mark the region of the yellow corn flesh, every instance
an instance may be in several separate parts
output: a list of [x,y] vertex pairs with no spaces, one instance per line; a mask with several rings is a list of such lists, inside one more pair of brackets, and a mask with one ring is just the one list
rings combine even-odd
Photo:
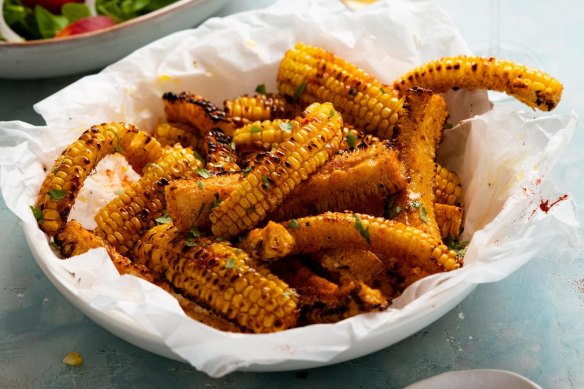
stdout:
[[202,149],[204,144],[203,137],[196,131],[183,124],[175,123],[162,122],[155,127],[152,134],[163,146],[173,146],[177,143],[180,143],[182,147],[190,147],[194,149]]
[[238,150],[243,149],[270,150],[290,137],[293,133],[299,129],[299,124],[298,120],[280,119],[256,121],[244,126],[236,130],[233,136],[233,140]]
[[280,65],[277,78],[277,87],[281,93],[294,98],[304,105],[311,104],[315,102],[331,102],[342,113],[344,121],[370,133],[376,133],[383,139],[392,138],[392,129],[397,120],[402,102],[395,91],[391,87],[381,84],[376,78],[324,49],[307,45],[303,43],[297,43],[295,47],[286,53]]
[[249,258],[245,252],[230,246],[229,242],[215,242],[205,238],[194,242],[190,241],[170,224],[155,226],[146,233],[133,252],[136,261],[161,270],[168,280],[185,295],[223,317],[236,323],[242,327],[257,333],[280,331],[296,325],[298,316],[297,306],[298,298],[295,292],[285,283],[275,276],[265,271],[261,273],[248,265]]
[[341,139],[342,118],[330,103],[312,105],[305,110],[306,117],[301,123],[301,128],[290,138],[279,145],[271,152],[266,155],[242,180],[238,187],[214,209],[210,216],[213,232],[216,236],[231,237],[251,228],[264,219],[267,213],[273,211],[298,184],[326,162],[338,149]]
[[197,169],[201,167],[201,163],[195,157],[191,149],[184,149],[179,144],[174,147],[169,148],[161,159],[147,166],[144,170],[144,175],[137,181],[133,183],[120,195],[115,198],[97,213],[95,220],[97,224],[95,231],[97,235],[104,239],[122,254],[128,253],[144,231],[156,224],[155,219],[162,216],[164,208],[164,188],[170,180],[180,178],[193,178],[197,173]]
[[252,96],[244,95],[232,100],[224,100],[224,110],[227,116],[241,122],[248,122],[262,121],[286,118],[291,118],[300,115],[302,111],[299,105],[292,102],[286,96],[279,94],[257,94]]
[[456,173],[450,171],[444,167],[436,163],[436,174],[434,180],[434,184],[435,202],[437,203],[453,205],[460,204],[462,195],[462,188],[460,179]]
[[458,239],[460,235],[463,217],[463,208],[453,205],[436,203],[434,206],[436,220],[440,230],[442,239],[448,237]]
[[444,58],[427,63],[412,70],[393,82],[393,88],[403,96],[410,88],[417,86],[431,90],[437,93],[442,93],[454,88],[479,89],[486,89],[504,92],[516,98],[530,107],[546,111],[550,111],[556,107],[561,98],[563,87],[559,81],[542,71],[538,70],[506,60],[489,57],[462,56]]

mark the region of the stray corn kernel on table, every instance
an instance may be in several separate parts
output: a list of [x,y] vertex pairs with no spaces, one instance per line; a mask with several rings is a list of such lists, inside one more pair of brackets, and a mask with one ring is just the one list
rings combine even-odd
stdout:
[[[510,370],[525,376],[543,387],[564,388],[583,388],[584,381],[584,253],[574,259],[539,257],[500,282],[478,286],[466,299],[443,317],[423,330],[395,345],[364,357],[335,365],[308,370],[274,373],[234,373],[220,379],[213,379],[186,364],[163,358],[122,341],[96,324],[70,304],[45,277],[30,252],[17,219],[6,207],[2,199],[0,203],[0,364],[0,388],[104,387],[218,387],[235,388],[258,387],[383,387],[398,388],[446,371],[488,368]],[[584,34],[584,26],[581,22],[584,5],[566,0],[559,0],[552,5],[548,2],[502,2],[500,17],[497,21],[501,36],[500,52],[518,48],[533,55],[507,58],[518,61],[535,61],[525,64],[540,67],[559,79],[566,88],[556,113],[584,112],[584,76],[581,70],[584,54],[579,41]],[[32,109],[33,104],[79,79],[82,75],[54,79],[23,81],[0,79],[0,120],[20,120],[41,125],[41,119]],[[473,50],[480,53],[489,42],[492,24],[488,17],[493,1],[465,2],[458,0],[436,0],[438,4],[448,11]],[[583,171],[584,124],[579,123],[570,148],[557,168],[563,189],[580,205],[584,202]],[[249,8],[269,5],[272,1],[243,1],[229,5],[222,13],[226,14]],[[73,352],[79,353],[83,359],[82,365],[73,366],[62,361]],[[500,104],[521,105],[511,100],[500,100]],[[577,213],[580,218],[583,211],[578,207]]]

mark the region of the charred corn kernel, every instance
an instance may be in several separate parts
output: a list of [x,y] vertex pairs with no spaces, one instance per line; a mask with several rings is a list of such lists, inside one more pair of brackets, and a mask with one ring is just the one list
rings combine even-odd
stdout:
[[400,152],[400,157],[406,169],[407,174],[410,179],[406,186],[405,190],[397,194],[392,198],[388,212],[395,220],[422,230],[437,239],[441,237],[434,213],[434,178],[436,174],[435,158],[437,146],[441,138],[442,132],[448,113],[444,99],[428,90],[413,88],[406,96],[404,103],[404,113],[398,121],[395,128],[397,134],[395,142]]
[[341,150],[350,150],[364,148],[380,142],[380,139],[372,134],[369,134],[359,130],[354,127],[350,125],[346,125],[343,129],[343,140],[340,147]]
[[292,257],[277,262],[271,266],[274,272],[299,293],[300,297],[301,323],[305,324],[326,323],[333,323],[366,312],[383,310],[388,306],[387,301],[380,291],[369,287],[360,281],[350,282],[342,285],[338,285],[316,274],[299,260]]
[[457,240],[460,235],[462,224],[463,212],[463,208],[453,205],[436,203],[434,206],[436,220],[440,230],[442,238],[452,237]]
[[198,170],[201,166],[201,162],[196,159],[191,149],[186,149],[177,144],[174,148],[169,148],[161,159],[147,166],[142,177],[137,181],[133,183],[120,195],[115,198],[98,212],[95,218],[97,224],[95,233],[104,239],[122,254],[126,254],[133,246],[144,231],[156,224],[155,219],[162,216],[164,208],[164,186],[168,185],[169,181],[178,178],[192,178],[196,176]]
[[[174,226],[181,231],[188,231],[193,227],[200,228],[206,230],[210,229],[210,224],[209,216],[214,207],[223,199],[236,189],[241,178],[241,174],[222,174],[224,175],[211,176],[205,179],[200,177],[190,180],[176,180],[172,181],[165,188],[165,193],[166,209],[173,222]],[[242,199],[242,204],[251,212],[250,203],[244,204],[243,202],[248,200]]]
[[[326,162],[331,155],[336,152],[341,141],[342,120],[340,114],[336,112],[330,103],[319,104],[315,103],[307,108],[299,130],[291,137],[266,155],[242,180],[238,187],[214,209],[210,216],[213,233],[217,236],[231,237],[251,228],[265,218],[266,214],[274,210],[294,188],[298,184]],[[243,204],[243,198],[248,200],[248,204]]]
[[198,133],[202,135],[216,128],[220,129],[227,135],[231,137],[235,128],[232,121],[226,115],[224,111],[219,109],[210,101],[201,97],[188,92],[184,92],[177,94],[170,92],[163,94],[164,108],[168,122],[181,123],[188,125],[196,129]]
[[237,172],[241,170],[238,164],[239,157],[235,151],[230,137],[225,135],[222,131],[215,129],[205,134],[205,145],[204,150],[206,157],[206,170],[217,173]]
[[278,119],[268,120],[252,122],[238,129],[234,132],[233,141],[236,145],[238,150],[243,149],[249,149],[270,150],[290,137],[293,133],[299,129],[299,120]]
[[145,266],[134,263],[126,257],[122,255],[105,241],[94,233],[84,228],[81,224],[74,220],[70,220],[58,233],[55,237],[55,241],[62,255],[66,258],[82,254],[92,249],[101,247],[105,248],[112,262],[120,274],[129,274],[153,282],[154,278],[151,272]]
[[462,187],[460,181],[460,179],[456,173],[450,171],[444,167],[436,163],[436,174],[434,180],[434,184],[435,202],[437,203],[453,205],[460,204],[462,193]]
[[180,143],[184,147],[190,147],[194,149],[202,148],[204,144],[204,138],[198,132],[184,124],[178,123],[174,123],[162,122],[155,127],[152,134],[163,146],[173,146],[177,143]]
[[39,227],[49,235],[53,237],[66,222],[74,201],[86,178],[106,155],[121,151],[137,172],[141,171],[144,163],[149,162],[149,158],[158,158],[160,154],[160,145],[153,139],[141,132],[134,126],[123,123],[106,123],[89,128],[85,132],[59,155],[44,181],[38,196],[36,207],[42,215],[39,219]]
[[[399,222],[362,214],[333,212],[327,212],[321,215],[296,219],[296,223],[291,226],[290,221],[282,223],[291,237],[284,237],[279,241],[286,242],[294,241],[293,250],[288,250],[290,254],[311,254],[327,249],[355,249],[368,250],[382,257],[396,258],[403,264],[413,267],[419,267],[431,274],[445,270],[453,270],[461,265],[454,251],[448,249],[441,241],[417,229]],[[250,233],[242,243],[251,247],[260,247],[252,242],[245,242],[259,235]],[[449,267],[444,266],[451,258],[455,259],[454,265],[449,262]],[[258,250],[261,258],[267,258],[264,251]],[[272,248],[273,252],[279,251]]]
[[490,57],[459,56],[455,57],[448,57],[433,61],[416,68],[397,79],[393,84],[393,88],[403,95],[412,87],[417,86],[429,89],[437,93],[442,93],[454,88],[479,89],[486,89],[504,92],[516,98],[532,108],[536,107],[544,111],[549,111],[555,108],[560,100],[563,88],[560,82],[542,71],[534,69],[505,60]]
[[406,187],[407,182],[401,162],[398,158],[398,153],[388,141],[383,141],[363,149],[359,148],[352,151],[336,155],[328,161],[316,172],[297,186],[287,198],[285,202],[269,215],[268,219],[279,221],[292,219],[305,216],[318,214],[328,211],[341,211],[350,210],[361,213],[383,215],[385,199],[388,195]]
[[[145,263],[149,267],[161,270],[166,277],[181,293],[226,319],[230,320],[244,328],[259,333],[272,332],[294,327],[298,319],[297,304],[298,298],[295,292],[284,282],[275,276],[265,271],[261,273],[248,265],[249,258],[244,251],[233,247],[226,241],[219,242],[208,239],[190,241],[171,225],[159,225],[148,231],[134,250],[135,261]],[[251,288],[247,293],[242,291]]]
[[240,123],[270,120],[295,117],[301,114],[302,108],[297,104],[293,102],[287,96],[280,94],[257,94],[252,96],[244,95],[232,100],[224,100],[224,110],[228,117],[233,118],[235,122],[242,122]]
[[332,102],[342,115],[345,121],[370,133],[374,132],[385,138],[391,138],[393,126],[397,120],[402,102],[395,91],[391,87],[381,84],[376,78],[324,49],[307,45],[303,43],[297,43],[295,47],[286,53],[280,65],[277,78],[277,87],[281,93],[291,97],[305,105],[311,104],[315,102]]

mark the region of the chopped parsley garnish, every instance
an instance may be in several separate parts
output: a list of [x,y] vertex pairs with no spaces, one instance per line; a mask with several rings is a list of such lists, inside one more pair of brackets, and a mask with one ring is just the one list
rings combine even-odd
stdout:
[[212,175],[211,174],[207,169],[201,168],[197,168],[197,170],[196,171],[199,176],[203,178],[208,178]]
[[293,129],[293,124],[290,122],[283,122],[279,124],[280,129],[285,132],[288,133],[292,131]]
[[382,94],[386,94],[387,93],[383,87],[381,87],[380,90]]
[[159,224],[167,224],[172,222],[172,219],[171,219],[165,209],[162,216],[155,219],[155,221]]
[[287,298],[290,298],[292,296],[292,292],[289,290],[284,290],[286,291],[282,292],[282,295]]
[[426,208],[422,206],[420,211],[419,214],[420,217],[423,222],[427,224],[429,223],[429,219],[427,217],[427,212]]
[[222,242],[226,240],[226,239],[220,236],[218,236],[214,239],[218,242]]
[[249,166],[245,168],[242,172],[243,177],[247,176],[252,170],[252,168],[253,167]]
[[236,145],[234,141],[231,141],[230,143],[230,147],[234,152],[236,149]]
[[294,101],[297,101],[304,92],[306,91],[307,87],[307,83],[304,81],[297,87],[294,93],[293,98]]
[[265,84],[260,84],[255,88],[255,92],[259,94],[266,95],[266,88]]
[[189,238],[185,243],[185,246],[189,247],[193,247],[198,246],[198,243],[193,240],[193,238]]
[[59,170],[63,162],[60,163],[60,164],[53,169],[53,174],[56,174]]
[[33,206],[29,206],[37,222],[37,223],[42,224],[44,221],[43,215],[41,210],[36,208]]
[[231,269],[236,268],[235,259],[236,258],[231,257],[226,260],[225,267],[227,269]]
[[260,127],[257,125],[253,125],[251,128],[251,133],[253,134],[261,132],[261,127]]
[[299,226],[298,221],[295,219],[293,219],[289,221],[287,225],[287,228],[293,229],[297,229]]
[[420,201],[416,200],[411,203],[411,205],[412,207],[417,210],[421,208],[422,207],[422,203]]
[[116,131],[111,128],[108,128],[107,131],[113,133],[116,139],[115,152],[119,153],[123,153],[123,151],[120,144],[120,140],[119,135]]
[[334,108],[333,110],[332,108],[329,112],[329,118],[333,118],[335,114]]
[[66,192],[65,190],[61,190],[53,189],[48,192],[49,198],[52,200],[62,200],[65,196]]
[[346,135],[346,138],[345,138],[350,148],[354,149],[356,145],[357,136],[354,133],[350,132]]
[[214,196],[215,199],[211,206],[211,209],[213,209],[217,207],[221,202],[221,201],[220,197],[218,193],[215,193]]
[[354,214],[355,222],[354,226],[355,228],[360,234],[368,243],[369,245],[371,244],[369,232],[369,225],[366,229],[364,227],[358,215],[359,214]]
[[196,227],[192,227],[189,232],[193,238],[197,238],[201,237],[201,233]]
[[384,209],[384,217],[387,219],[391,219],[395,217],[400,213],[402,209],[400,205],[394,206],[394,199],[392,198],[386,202]]
[[266,190],[270,190],[271,188],[271,183],[270,185],[269,179],[266,175],[262,175],[262,187]]
[[451,250],[455,251],[457,254],[457,258],[461,259],[462,258],[464,257],[466,250],[467,247],[469,242],[467,241],[463,241],[461,242],[451,235],[450,235],[444,239],[444,244]]
[[202,181],[197,181],[197,185],[202,191],[204,188],[204,183],[203,185]]

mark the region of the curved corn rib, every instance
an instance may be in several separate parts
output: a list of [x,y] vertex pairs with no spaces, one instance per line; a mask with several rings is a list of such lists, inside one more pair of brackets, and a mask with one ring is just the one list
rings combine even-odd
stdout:
[[144,169],[144,175],[137,181],[133,183],[120,195],[115,198],[99,211],[95,217],[96,225],[95,233],[104,239],[121,253],[126,254],[133,246],[144,231],[156,224],[155,219],[163,215],[164,205],[164,187],[173,179],[194,177],[202,164],[194,156],[191,149],[184,149],[179,144],[174,147],[169,148],[161,159],[151,164]]
[[387,195],[394,193],[405,187],[407,183],[401,163],[398,158],[397,152],[389,142],[381,142],[365,148],[343,153],[335,156],[324,164],[322,168],[298,185],[286,199],[286,201],[273,212],[268,215],[268,219],[277,221],[318,214],[328,211],[341,211],[350,210],[361,213],[382,215],[384,207],[384,202]]
[[170,92],[163,93],[164,108],[168,121],[174,123],[184,123],[196,129],[198,133],[202,135],[216,128],[221,129],[226,135],[231,136],[235,128],[231,120],[226,116],[225,112],[219,109],[210,101],[201,97],[188,92],[184,92],[177,94]]
[[140,131],[134,126],[123,123],[106,123],[99,125],[93,126],[82,134],[80,138],[67,147],[57,158],[43,183],[37,199],[36,207],[42,214],[42,218],[39,218],[39,227],[50,236],[54,236],[65,223],[75,200],[85,180],[101,160],[107,155],[122,152],[128,161],[137,172],[141,172],[144,164],[158,158],[162,152],[162,148],[155,139]]
[[243,126],[235,131],[233,137],[233,141],[236,145],[238,149],[249,149],[270,150],[289,138],[293,133],[299,129],[299,120],[278,119],[272,120],[256,121]]
[[386,217],[392,216],[395,220],[422,230],[437,239],[440,239],[440,232],[434,216],[434,178],[436,174],[435,157],[436,151],[448,113],[444,99],[430,91],[419,88],[414,88],[407,93],[404,105],[405,114],[401,115],[395,127],[397,135],[395,141],[396,145],[400,151],[400,158],[406,168],[407,174],[410,179],[406,186],[405,190],[393,196]]
[[267,213],[275,209],[294,188],[299,183],[304,180],[327,160],[337,150],[341,140],[342,119],[330,103],[310,105],[305,112],[305,118],[301,124],[301,128],[290,138],[282,143],[259,163],[254,166],[250,173],[243,178],[237,189],[233,192],[216,207],[211,214],[212,230],[216,236],[231,237],[254,226],[265,217]]
[[[293,224],[291,221],[282,223],[291,237],[281,237],[279,241],[286,242],[293,241],[292,249],[284,250],[279,250],[272,248],[272,252],[286,252],[286,254],[298,254],[315,253],[322,250],[336,248],[369,250],[383,258],[395,258],[413,267],[419,267],[431,274],[445,270],[452,270],[461,266],[461,261],[454,251],[450,250],[439,240],[417,229],[398,222],[361,214],[351,213],[328,212],[321,215],[296,219]],[[258,247],[258,257],[264,259],[271,259],[261,250],[261,245],[251,240],[260,235],[250,233],[241,245],[252,247]]]
[[231,247],[228,242],[207,242],[208,238],[203,238],[206,245],[200,244],[188,240],[170,224],[155,227],[147,232],[133,252],[137,261],[162,270],[168,280],[185,295],[225,318],[232,321],[245,328],[257,333],[280,331],[295,326],[298,318],[297,304],[298,298],[295,292],[285,283],[275,276],[264,271],[260,273],[248,265],[249,258],[244,251]]
[[437,222],[443,239],[449,237],[454,239],[458,239],[460,235],[462,224],[463,212],[463,208],[453,205],[435,203],[434,208]]
[[436,163],[436,174],[434,178],[434,187],[435,201],[436,203],[452,205],[460,204],[462,195],[462,188],[460,180],[457,174],[448,170],[444,167]]
[[417,86],[429,89],[436,93],[442,93],[454,88],[479,89],[486,89],[504,92],[516,98],[532,108],[536,107],[544,111],[550,111],[556,107],[560,100],[563,88],[561,83],[544,72],[501,59],[470,56],[445,57],[444,58],[430,62],[414,69],[402,76],[393,83],[393,88],[403,96],[408,89]]
[[381,138],[391,138],[393,126],[397,120],[398,113],[401,109],[401,101],[391,87],[381,84],[376,78],[333,54],[323,49],[301,43],[297,43],[295,47],[286,53],[280,65],[277,78],[277,87],[280,92],[295,99],[301,103],[307,105],[316,102],[332,102],[342,115],[346,122],[362,129],[367,132],[376,132]]
[[157,139],[162,146],[173,146],[177,143],[180,143],[182,147],[190,147],[194,149],[202,149],[204,144],[203,137],[197,132],[185,125],[180,123],[174,123],[162,122],[157,125],[152,132],[152,136]]
[[361,313],[384,310],[389,304],[380,291],[369,287],[361,281],[352,281],[342,285],[338,285],[316,274],[296,258],[289,258],[278,262],[271,266],[272,270],[300,294],[299,303],[301,311],[301,324],[334,323]]
[[302,113],[302,108],[284,95],[277,93],[275,94],[270,93],[266,94],[257,94],[252,96],[244,95],[232,100],[224,100],[224,110],[227,116],[231,118],[236,122],[241,122],[247,124],[246,122],[262,121],[296,117]]
[[227,136],[221,131],[217,129],[215,129],[205,134],[205,145],[204,150],[206,157],[206,170],[217,173],[237,172],[241,170],[238,164],[239,157],[235,151],[235,145],[231,143],[231,138]]

